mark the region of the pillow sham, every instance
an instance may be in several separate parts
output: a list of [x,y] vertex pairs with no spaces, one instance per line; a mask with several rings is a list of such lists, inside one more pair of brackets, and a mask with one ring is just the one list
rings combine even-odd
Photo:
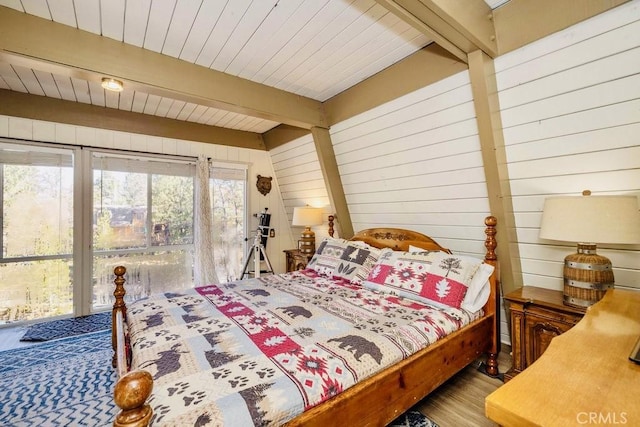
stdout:
[[316,271],[318,274],[331,277],[348,243],[345,239],[338,238],[326,237],[317,248],[315,253],[312,258],[307,264],[307,268]]
[[333,271],[333,276],[347,280],[354,284],[362,284],[367,277],[371,269],[377,262],[380,256],[382,250],[371,246],[362,242],[348,242],[336,266]]
[[479,311],[487,302],[490,296],[490,284],[488,280],[494,270],[494,266],[482,262],[474,275],[468,288],[467,292],[461,305],[462,308],[471,312]]
[[431,252],[430,250],[415,246],[411,245],[409,245],[409,252],[412,253],[422,253]]
[[470,257],[448,254],[444,252],[413,253],[407,252],[385,252],[381,256],[377,264],[373,266],[363,286],[367,288],[404,297],[443,308],[449,307],[460,308],[474,276],[483,261]]

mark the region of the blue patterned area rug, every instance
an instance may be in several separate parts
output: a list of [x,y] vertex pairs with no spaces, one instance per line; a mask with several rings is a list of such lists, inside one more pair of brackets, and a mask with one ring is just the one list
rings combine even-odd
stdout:
[[426,416],[419,412],[415,410],[409,410],[391,423],[386,427],[438,427],[438,425]]
[[[71,337],[0,352],[0,426],[13,426],[17,427],[38,425],[43,426],[111,426],[118,410],[113,402],[113,388],[117,376],[111,366],[112,349],[109,330]],[[392,422],[388,427],[438,427],[435,423],[419,412],[410,410]]]
[[45,341],[83,334],[111,329],[111,311],[79,317],[70,318],[40,323],[30,326],[20,341]]
[[107,330],[0,352],[0,426],[110,426],[118,411],[113,402],[113,388],[116,376],[111,364],[112,352],[110,338],[110,330]]

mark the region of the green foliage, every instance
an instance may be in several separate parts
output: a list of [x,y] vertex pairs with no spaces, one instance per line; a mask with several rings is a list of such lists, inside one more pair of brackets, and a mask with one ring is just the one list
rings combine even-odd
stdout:
[[190,177],[159,175],[154,175],[152,179],[152,222],[155,224],[167,224],[169,227],[169,244],[186,244],[193,243],[194,199],[194,179]]
[[[108,251],[101,255],[94,255],[93,288],[94,305],[109,304],[112,297],[112,272],[114,264],[131,263],[139,268],[132,277],[132,294],[143,296],[152,291],[166,291],[189,285],[185,278],[192,274],[193,250],[171,248],[170,245],[188,245],[193,243],[194,227],[194,178],[186,176],[152,175],[145,173],[93,170],[93,201],[92,248],[96,251]],[[3,165],[2,199],[4,203],[2,222],[4,257],[52,256],[56,259],[0,263],[0,289],[4,298],[0,302],[0,313],[9,313],[10,320],[25,320],[70,313],[73,308],[73,168],[62,166]],[[215,262],[221,280],[238,278],[244,255],[245,181],[217,179],[212,181]],[[150,239],[151,245],[168,246],[156,252],[148,252],[147,236],[157,224],[167,224],[168,230],[165,240]],[[140,252],[122,252],[118,250],[140,248]],[[146,221],[151,211],[151,231]],[[150,207],[147,186],[151,185]]]
[[72,252],[73,236],[73,172],[71,168],[38,166],[3,165],[3,210],[2,227],[4,235],[3,257],[29,256],[38,256],[68,254]]

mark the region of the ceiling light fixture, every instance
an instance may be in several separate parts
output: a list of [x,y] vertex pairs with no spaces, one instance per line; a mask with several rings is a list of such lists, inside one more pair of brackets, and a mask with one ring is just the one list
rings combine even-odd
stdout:
[[104,89],[112,91],[119,92],[123,90],[123,82],[116,79],[104,77],[103,76],[101,85]]

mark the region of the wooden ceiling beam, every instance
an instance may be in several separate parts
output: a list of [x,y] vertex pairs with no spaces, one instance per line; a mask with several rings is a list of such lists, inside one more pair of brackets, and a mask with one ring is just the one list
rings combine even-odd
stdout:
[[260,150],[266,150],[261,134],[218,127],[125,111],[47,97],[0,89],[0,115],[4,115],[81,126],[169,138]]
[[[452,39],[459,34],[466,41],[477,47],[490,57],[495,58],[498,54],[496,35],[493,20],[493,12],[484,0],[419,0],[425,6],[444,22],[442,25],[434,28],[442,33],[446,37],[450,32],[452,35]],[[475,49],[465,52],[469,53]]]
[[[450,76],[467,69],[467,64],[459,60],[437,44],[432,43],[400,61],[331,98],[323,103],[326,119],[329,126],[333,125],[385,103],[415,91]],[[308,134],[309,130],[292,127],[287,125],[281,125],[264,133],[263,137],[268,151],[269,150]]]
[[471,52],[480,49],[492,57],[497,56],[497,46],[491,10],[483,0],[377,0],[375,1],[424,34],[453,55],[464,62],[468,62],[467,55]]
[[404,7],[395,0],[376,0],[377,3],[381,5],[401,19],[428,37],[456,57],[464,62],[467,62],[467,57],[466,52],[437,32],[423,20],[414,14],[417,13]]
[[479,50],[469,54],[469,74],[470,78],[477,124],[487,188],[490,213],[498,219],[498,232],[496,236],[500,252],[501,276],[501,282],[504,292],[509,292],[522,286],[523,282],[518,245],[511,242],[517,242],[514,211],[512,201],[510,183],[503,132],[494,62],[489,56]]
[[338,224],[338,233],[340,237],[347,239],[353,237],[354,231],[352,222],[336,158],[329,130],[325,128],[313,127],[311,131],[328,195],[330,203],[335,212],[335,218]]
[[517,49],[553,33],[559,31],[625,3],[631,0],[511,0],[494,11],[494,21],[499,53],[501,55]]
[[282,124],[262,134],[267,151],[269,151],[277,147],[304,136],[312,132],[306,129],[291,126]]
[[330,126],[422,88],[467,69],[467,64],[452,55],[439,45],[432,43],[400,61],[324,102],[324,108],[327,120]]
[[27,67],[100,82],[102,77],[112,77],[123,81],[127,87],[143,92],[252,116],[309,129],[314,126],[326,126],[321,102],[217,71],[91,33],[0,6],[0,60],[17,62]]

